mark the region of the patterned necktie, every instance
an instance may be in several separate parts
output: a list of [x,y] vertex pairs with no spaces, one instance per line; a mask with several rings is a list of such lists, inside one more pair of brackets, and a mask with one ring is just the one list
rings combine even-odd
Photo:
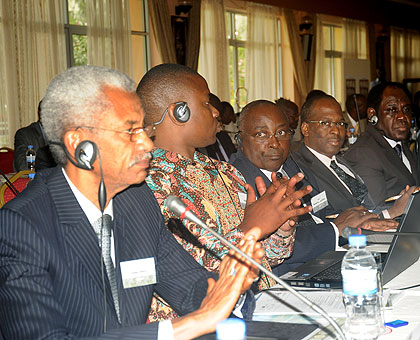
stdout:
[[359,203],[360,204],[363,200],[366,195],[367,191],[367,188],[364,183],[346,173],[343,169],[340,168],[334,160],[332,160],[330,166],[341,180],[345,183],[352,193],[353,195]]
[[395,151],[400,159],[402,160],[402,146],[400,144],[396,144],[394,148]]
[[97,234],[101,248],[102,255],[108,278],[110,284],[116,312],[119,322],[121,323],[119,306],[118,293],[117,289],[115,268],[112,261],[111,254],[111,231],[113,223],[111,216],[106,213],[103,217],[103,222],[101,226],[101,222],[102,216],[94,222],[94,229]]

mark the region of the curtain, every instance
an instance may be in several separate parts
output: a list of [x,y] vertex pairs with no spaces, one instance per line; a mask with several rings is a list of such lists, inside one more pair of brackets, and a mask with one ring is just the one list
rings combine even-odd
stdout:
[[279,40],[277,22],[279,14],[279,9],[275,7],[248,2],[248,26],[247,33],[248,39],[246,47],[246,73],[245,86],[248,91],[248,102],[259,99],[265,99],[273,101],[278,97],[279,77],[280,72],[277,68],[279,55],[279,48],[278,44]]
[[316,68],[315,73],[314,88],[322,90],[328,92],[330,80],[330,76],[329,71],[325,63],[325,49],[323,35],[322,29],[323,31],[322,21],[320,15],[316,15],[317,26],[317,42],[315,51],[316,55]]
[[[291,9],[284,9],[284,15],[286,20],[289,38],[291,46],[293,58],[296,84],[300,97],[304,100],[309,91],[313,89],[315,76],[316,54],[312,52],[311,61],[304,61],[303,49],[302,46],[295,14]],[[316,52],[318,42],[317,29],[317,21],[315,15],[310,15],[313,26],[312,28],[314,33],[312,50]]]
[[169,11],[168,4],[167,0],[154,0],[148,1],[149,7],[150,21],[152,24],[154,29],[153,29],[158,49],[162,58],[162,63],[176,63],[176,58],[174,38],[173,37],[171,23],[171,17]]
[[200,30],[201,8],[201,0],[192,0],[192,7],[189,13],[188,33],[186,45],[186,65],[196,71],[198,67],[199,54],[200,46]]
[[89,0],[87,3],[87,23],[88,63],[92,65],[103,66],[110,68],[117,69],[133,77],[132,61],[130,19],[129,10],[129,0],[121,0],[117,1],[109,0]]
[[224,0],[202,0],[201,9],[201,26],[200,30],[201,40],[199,55],[198,71],[207,81],[211,92],[217,95],[223,101],[230,101],[228,63],[228,42],[226,34]]
[[417,31],[413,31],[405,29],[393,28],[392,26],[391,31],[391,77],[393,81],[401,82],[405,78],[419,78],[420,62],[420,33]]
[[0,79],[2,86],[0,93],[0,146],[13,146],[14,135],[16,130],[37,120],[37,107],[45,92],[47,86],[54,76],[66,69],[66,55],[62,1],[51,0],[37,1],[20,1],[0,0]]
[[367,30],[366,23],[361,21],[353,20],[344,18],[344,58],[355,59],[368,59],[367,45],[368,47],[367,38]]

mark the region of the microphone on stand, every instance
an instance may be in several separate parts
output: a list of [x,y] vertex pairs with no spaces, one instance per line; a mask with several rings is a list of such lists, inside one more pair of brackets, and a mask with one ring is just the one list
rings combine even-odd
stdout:
[[393,235],[402,236],[413,236],[420,237],[420,232],[398,232],[378,231],[373,231],[365,229],[360,228],[356,228],[346,227],[342,230],[341,235],[346,238],[347,238],[351,235],[357,235],[361,234],[368,235],[388,235],[395,236]]
[[254,265],[261,271],[270,277],[295,296],[325,318],[334,328],[340,339],[344,340],[346,339],[344,334],[337,323],[320,307],[291,287],[284,281],[261,265],[248,255],[225,239],[225,238],[205,224],[180,198],[170,195],[166,200],[165,204],[170,211],[179,216],[181,220],[186,219],[196,224],[209,232],[218,239],[226,246],[239,254]]

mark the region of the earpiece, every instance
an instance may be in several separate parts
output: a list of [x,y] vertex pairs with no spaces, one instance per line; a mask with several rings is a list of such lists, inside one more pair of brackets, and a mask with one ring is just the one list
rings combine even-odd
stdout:
[[52,141],[48,143],[52,145],[57,145],[61,147],[64,151],[67,158],[72,164],[79,168],[87,170],[93,170],[93,163],[95,162],[98,150],[97,146],[94,142],[87,140],[83,140],[85,141],[80,142],[76,148],[74,157],[72,157],[67,149],[63,143]]
[[95,143],[91,141],[87,140],[84,140],[79,143],[75,151],[75,155],[74,157],[77,163],[77,167],[88,170],[92,170],[93,168],[93,163],[95,162],[97,154],[97,147]]
[[191,113],[187,103],[185,102],[177,102],[176,104],[175,102],[174,112],[174,116],[177,121],[181,123],[185,123],[189,120]]
[[[189,119],[191,115],[191,112],[188,106],[187,102],[180,101],[182,102],[178,102],[171,104],[171,105],[175,104],[174,109],[174,117],[178,123],[186,123]],[[169,109],[169,105],[162,115],[161,119],[157,122],[156,122],[152,125],[156,126],[162,123]]]
[[378,123],[378,119],[377,115],[373,115],[368,121],[373,125],[376,125]]

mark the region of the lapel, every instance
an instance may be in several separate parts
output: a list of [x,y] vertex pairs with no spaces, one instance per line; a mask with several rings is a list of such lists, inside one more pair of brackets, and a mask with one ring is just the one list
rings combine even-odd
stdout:
[[[381,150],[379,154],[384,156],[388,164],[384,165],[388,168],[390,173],[395,173],[395,174],[405,178],[410,178],[413,184],[417,182],[413,176],[398,156],[395,151],[385,139],[381,133],[373,126],[369,123],[367,130],[377,143],[379,149]],[[402,143],[404,153],[409,160],[413,173],[416,173],[417,169],[414,158],[405,143]]]
[[313,172],[315,176],[319,179],[316,188],[319,193],[325,190],[327,193],[328,203],[333,209],[337,211],[342,211],[341,207],[336,204],[336,202],[343,199],[336,199],[337,196],[345,197],[345,200],[353,202],[355,201],[354,197],[350,193],[330,170],[303,144],[299,152],[305,161],[308,168]]
[[[91,225],[76,199],[62,172],[61,167],[57,167],[47,184],[52,198],[55,205],[58,218],[58,233],[62,233],[62,237],[57,238],[63,240],[63,244],[59,245],[59,249],[63,252],[63,256],[68,260],[69,271],[77,277],[80,264],[89,276],[80,280],[81,285],[92,283],[97,286],[99,292],[103,292],[103,286],[100,265],[101,253],[98,242],[98,239]],[[107,297],[108,310],[114,310],[113,300],[107,276],[105,275],[105,282]],[[97,308],[103,312],[103,304],[102,300],[97,302]],[[115,310],[113,314],[116,320]],[[93,299],[91,295],[88,299]]]

